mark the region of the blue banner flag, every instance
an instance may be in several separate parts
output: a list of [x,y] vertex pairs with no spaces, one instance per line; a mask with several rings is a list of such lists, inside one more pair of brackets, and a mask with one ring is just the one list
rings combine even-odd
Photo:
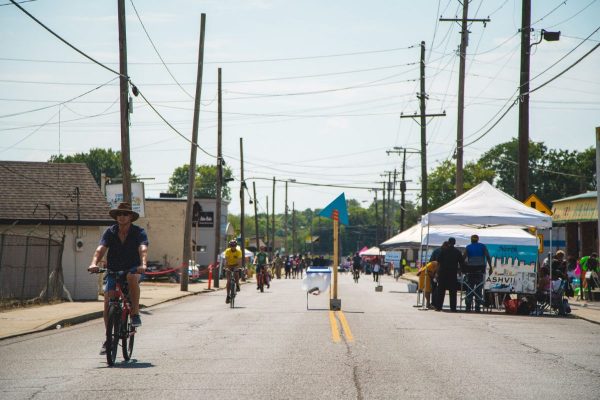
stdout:
[[347,207],[344,193],[338,196],[338,197],[322,210],[319,213],[320,216],[326,217],[332,219],[337,219],[341,224],[345,225],[349,225]]

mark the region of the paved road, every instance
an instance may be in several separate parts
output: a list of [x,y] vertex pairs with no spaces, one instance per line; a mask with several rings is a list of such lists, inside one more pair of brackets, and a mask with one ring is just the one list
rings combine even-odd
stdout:
[[157,399],[397,399],[514,399],[541,399],[558,398],[597,399],[600,392],[600,326],[576,319],[420,311],[414,308],[415,295],[406,293],[406,285],[385,276],[383,293],[376,293],[371,278],[363,277],[357,286],[348,275],[339,280],[344,313],[329,313],[327,295],[309,297],[311,310],[306,310],[306,298],[298,280],[276,280],[271,289],[260,295],[250,284],[244,286],[234,310],[225,307],[223,291],[200,295],[154,307],[143,315],[144,324],[137,336],[133,361],[108,368],[98,352],[102,339],[102,323],[98,320],[67,328],[0,341],[0,399],[92,399],[102,398]]

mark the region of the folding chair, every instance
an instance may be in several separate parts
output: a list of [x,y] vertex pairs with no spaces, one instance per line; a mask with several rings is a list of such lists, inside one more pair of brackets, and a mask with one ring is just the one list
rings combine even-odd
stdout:
[[[469,296],[473,296],[474,307],[478,302],[481,309],[485,311],[487,310],[484,299],[484,295],[485,273],[477,272],[467,272],[462,275],[460,279],[460,289],[461,293],[460,300],[460,304],[459,308],[463,308],[463,300],[466,300]],[[466,311],[466,303],[464,308]]]

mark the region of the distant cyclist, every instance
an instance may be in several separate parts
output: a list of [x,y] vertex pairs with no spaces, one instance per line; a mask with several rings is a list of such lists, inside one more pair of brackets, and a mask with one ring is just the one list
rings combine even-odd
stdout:
[[229,242],[229,247],[225,250],[224,255],[225,268],[226,272],[227,286],[227,292],[226,303],[229,304],[231,300],[229,295],[231,274],[233,271],[234,275],[236,284],[236,289],[239,293],[240,289],[239,283],[240,275],[240,270],[242,266],[243,257],[243,253],[238,247],[236,239]]
[[358,252],[356,252],[352,260],[352,265],[353,277],[354,275],[356,280],[357,279],[360,273],[362,260]]
[[[257,277],[260,272],[264,272],[264,282],[268,288],[270,288],[269,275],[267,268],[267,264],[269,263],[268,255],[266,251],[266,246],[260,246],[260,251],[256,253],[254,260],[254,264],[256,268],[256,273]],[[257,279],[257,290],[260,289],[259,283]]]
[[[128,271],[126,278],[128,285],[131,304],[132,326],[139,327],[141,323],[139,312],[140,289],[139,284],[140,274],[144,273],[147,267],[147,252],[148,240],[145,230],[131,223],[139,218],[139,214],[133,211],[129,203],[121,202],[116,209],[110,210],[109,215],[118,222],[106,229],[95,252],[88,270],[90,272],[98,272],[99,268],[97,264],[101,261],[107,251],[107,269],[114,271]],[[115,296],[116,278],[113,274],[106,277],[106,284],[104,290],[104,309],[103,314],[105,325],[107,324],[109,299]],[[106,341],[101,348],[101,354],[106,354]]]

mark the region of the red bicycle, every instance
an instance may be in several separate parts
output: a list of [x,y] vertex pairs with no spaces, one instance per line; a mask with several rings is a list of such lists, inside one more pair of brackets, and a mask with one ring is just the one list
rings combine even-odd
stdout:
[[267,265],[265,265],[261,267],[257,273],[257,285],[260,290],[261,293],[264,292],[264,287],[266,283],[267,287],[269,284],[269,278],[267,269]]
[[118,351],[119,341],[121,341],[122,353],[123,357],[126,361],[130,360],[133,351],[136,329],[131,323],[131,303],[129,298],[128,287],[126,280],[127,271],[116,271],[100,269],[99,273],[105,272],[115,277],[116,283],[115,296],[109,300],[108,319],[106,329],[106,356],[108,365],[113,366],[115,362]]

